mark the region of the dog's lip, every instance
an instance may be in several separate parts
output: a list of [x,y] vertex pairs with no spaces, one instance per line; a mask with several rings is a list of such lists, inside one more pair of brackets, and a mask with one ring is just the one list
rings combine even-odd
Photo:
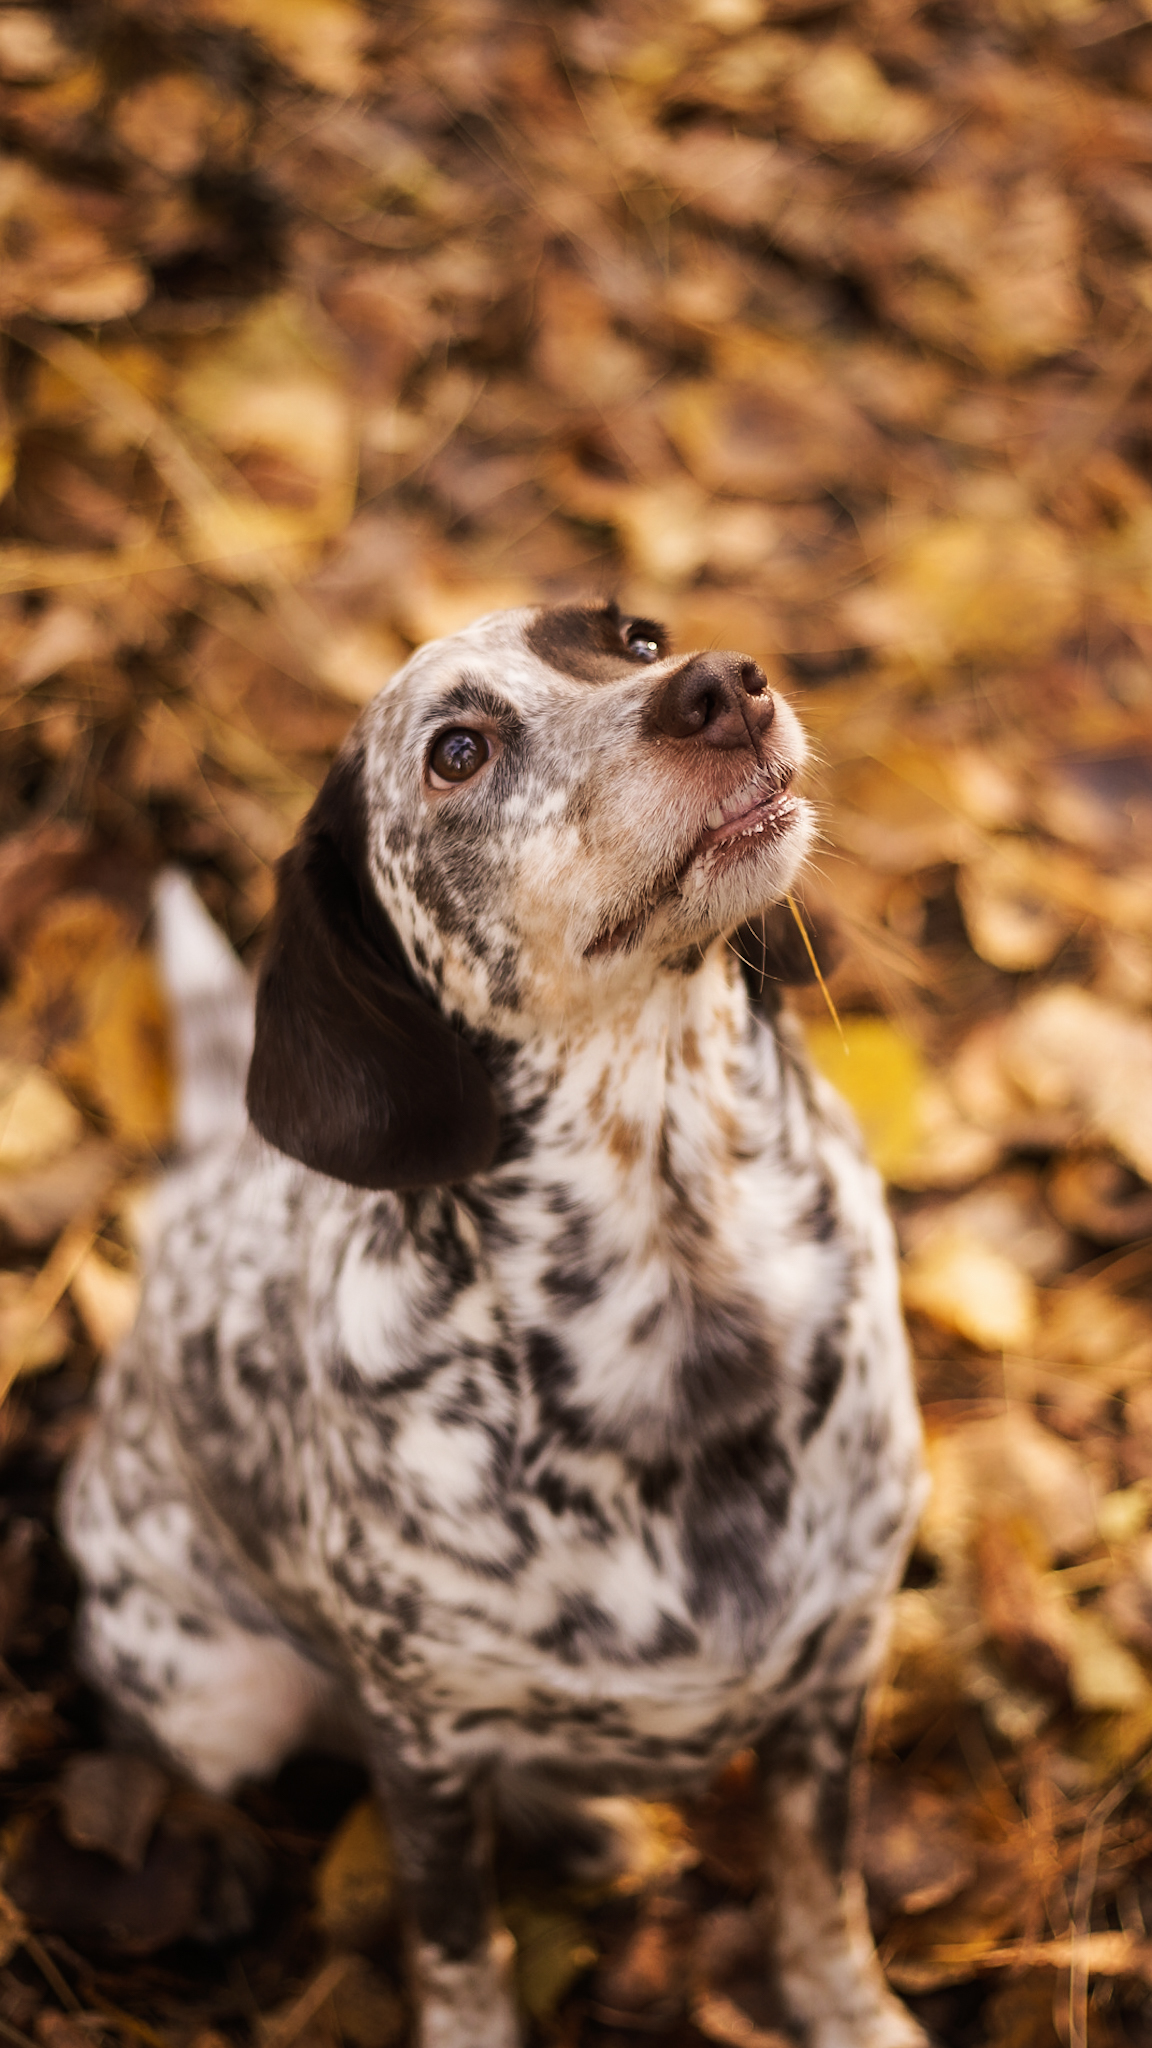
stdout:
[[709,807],[705,817],[705,830],[693,849],[686,867],[713,848],[733,839],[761,832],[771,823],[783,822],[783,815],[791,812],[794,803],[787,795],[794,773],[792,765],[783,764],[762,770],[726,799]]
[[733,793],[710,806],[705,814],[704,829],[668,882],[628,917],[599,934],[586,949],[585,957],[591,958],[617,952],[640,930],[660,902],[705,886],[714,865],[706,857],[724,845],[743,840],[775,838],[791,824],[801,807],[789,789],[795,773],[795,764],[781,762],[761,767]]

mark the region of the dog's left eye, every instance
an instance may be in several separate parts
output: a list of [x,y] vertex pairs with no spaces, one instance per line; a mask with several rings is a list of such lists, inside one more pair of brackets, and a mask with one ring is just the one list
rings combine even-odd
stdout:
[[651,663],[660,659],[663,636],[661,629],[653,622],[641,619],[632,621],[624,630],[624,639],[626,650],[632,657],[646,663]]
[[429,758],[429,767],[433,775],[448,783],[461,783],[475,775],[490,757],[492,749],[486,736],[470,729],[460,728],[450,730],[440,735],[433,746]]

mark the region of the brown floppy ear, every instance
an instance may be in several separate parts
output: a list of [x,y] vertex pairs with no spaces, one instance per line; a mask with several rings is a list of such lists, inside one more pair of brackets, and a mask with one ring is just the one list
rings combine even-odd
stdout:
[[[781,986],[803,986],[816,980],[812,962],[787,901],[778,903],[739,927],[728,941],[740,959],[741,970],[754,1005],[771,1014],[779,1009]],[[843,946],[837,924],[825,913],[814,913],[806,906],[799,906],[822,975],[829,976],[842,956]]]
[[258,981],[254,1048],[246,1089],[251,1122],[270,1143],[309,1167],[340,1181],[371,1189],[408,1189],[463,1180],[491,1165],[499,1138],[499,1115],[490,1080],[474,1053],[414,984],[394,927],[378,901],[367,870],[366,823],[360,758],[353,752],[338,758],[281,866],[271,936]]

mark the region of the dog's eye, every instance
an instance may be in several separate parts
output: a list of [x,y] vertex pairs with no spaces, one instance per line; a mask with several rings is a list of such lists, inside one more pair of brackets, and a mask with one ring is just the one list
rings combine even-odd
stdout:
[[623,635],[626,651],[634,658],[646,663],[653,663],[661,658],[663,635],[660,627],[651,621],[641,619],[632,621],[625,627]]
[[491,747],[485,735],[470,729],[460,728],[450,730],[440,735],[433,747],[429,759],[429,766],[434,775],[447,782],[456,783],[469,779],[490,759]]

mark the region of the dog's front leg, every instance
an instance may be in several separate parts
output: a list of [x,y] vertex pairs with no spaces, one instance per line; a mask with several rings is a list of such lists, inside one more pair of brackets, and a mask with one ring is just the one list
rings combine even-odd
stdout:
[[785,1729],[775,1731],[758,1745],[768,1805],[770,1880],[774,1904],[775,1942],[781,1989],[793,2016],[803,2026],[806,2048],[927,2048],[927,2037],[906,2007],[889,1991],[877,1957],[868,1921],[863,1883],[850,1857],[850,1788],[863,1693],[857,1690],[809,1700]]
[[517,2048],[520,2041],[511,1969],[514,1946],[511,1935],[497,1924],[491,1866],[491,1829],[485,1788],[454,1775],[408,1768],[398,1762],[386,1731],[374,1743],[374,1778],[389,1824],[396,1858],[401,1911],[406,1924],[415,2008],[414,2048]]

